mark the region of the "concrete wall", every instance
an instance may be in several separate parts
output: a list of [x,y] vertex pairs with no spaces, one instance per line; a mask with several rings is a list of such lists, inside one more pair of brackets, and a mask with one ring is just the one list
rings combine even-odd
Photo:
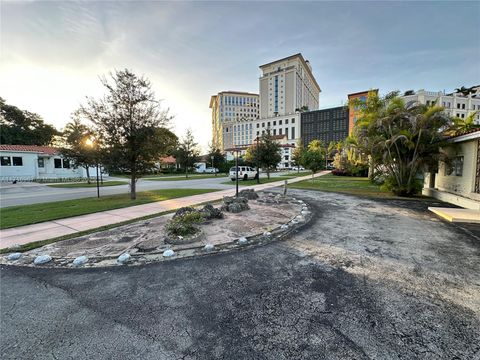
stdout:
[[[1,151],[0,154],[1,157],[9,157],[11,165],[9,166],[0,166],[0,177],[3,178],[28,178],[32,178],[37,177],[37,154],[35,153],[9,152],[5,151]],[[22,157],[23,166],[13,166],[11,157]]]
[[462,207],[471,209],[480,210],[480,194],[475,192],[476,163],[479,139],[474,139],[464,142],[454,143],[443,149],[450,157],[463,156],[463,169],[462,176],[457,176],[454,174],[447,175],[445,163],[440,162],[439,166],[439,170],[435,177],[435,188],[428,188],[430,175],[425,177],[425,186],[423,192],[424,195],[431,196],[443,201],[449,202]]

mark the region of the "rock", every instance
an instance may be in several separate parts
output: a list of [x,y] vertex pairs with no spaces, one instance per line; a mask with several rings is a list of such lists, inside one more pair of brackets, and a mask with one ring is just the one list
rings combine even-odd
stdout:
[[242,211],[243,209],[243,208],[240,204],[236,203],[233,203],[228,205],[227,210],[228,211],[232,213],[238,213]]
[[162,255],[164,256],[162,257],[172,257],[176,254],[175,253],[173,250],[169,249],[167,250],[165,250]]
[[88,258],[88,257],[83,255],[74,259],[73,264],[75,266],[82,266],[87,263],[89,259]]
[[286,230],[290,227],[286,224],[283,224],[281,227],[282,230]]
[[301,212],[302,215],[307,215],[311,213],[310,211],[306,210],[302,211]]
[[158,240],[156,239],[150,239],[141,242],[136,245],[135,247],[141,251],[146,252],[155,250],[159,244]]
[[182,207],[177,210],[174,215],[173,218],[179,217],[186,215],[186,214],[196,212],[196,210],[194,208],[190,207]]
[[211,251],[213,251],[215,248],[216,247],[212,244],[207,244],[204,246],[204,250],[208,252]]
[[18,260],[22,255],[22,253],[18,252],[14,253],[12,253],[7,256],[7,260],[12,261]]
[[262,234],[266,237],[271,237],[272,233],[271,235],[271,232],[267,232],[269,231],[265,232]]
[[121,264],[125,264],[129,262],[131,258],[130,254],[126,253],[122,253],[117,259],[117,262]]
[[300,215],[296,217],[297,221],[302,222],[306,221],[304,220],[306,219],[302,216]]
[[40,255],[35,258],[34,263],[36,265],[41,265],[50,262],[52,259],[52,257],[48,255]]
[[223,214],[221,209],[214,208],[211,204],[206,204],[200,211],[204,214],[205,218],[209,220],[212,219],[219,219],[223,218]]
[[297,224],[300,222],[298,220],[294,219],[290,222],[293,224]]
[[252,189],[244,189],[239,192],[239,196],[245,198],[249,200],[254,200],[259,198],[258,194]]
[[238,239],[238,243],[239,245],[243,245],[248,243],[248,239],[246,237],[242,237]]
[[223,199],[223,203],[226,205],[228,205],[234,202],[235,198],[234,197],[224,196]]

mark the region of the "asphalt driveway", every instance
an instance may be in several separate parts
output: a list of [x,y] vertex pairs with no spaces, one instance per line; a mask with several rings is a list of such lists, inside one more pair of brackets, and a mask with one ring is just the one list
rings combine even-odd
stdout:
[[1,359],[280,359],[475,359],[480,357],[480,226],[456,226],[439,220],[426,211],[426,204],[416,201],[374,201],[348,196],[318,192],[296,191],[296,196],[311,204],[315,213],[314,220],[289,239],[261,247],[192,259],[177,260],[148,266],[74,270],[3,267],[1,271]]

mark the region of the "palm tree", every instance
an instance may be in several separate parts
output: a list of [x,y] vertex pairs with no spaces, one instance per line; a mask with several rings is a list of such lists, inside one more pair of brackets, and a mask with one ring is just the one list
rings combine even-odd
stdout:
[[464,119],[457,117],[452,118],[451,124],[447,130],[445,134],[452,136],[456,136],[470,131],[477,128],[480,128],[480,125],[475,123],[475,116],[479,113],[476,111],[471,113]]
[[367,96],[367,102],[360,112],[360,119],[357,123],[354,131],[358,146],[366,154],[370,156],[375,165],[377,170],[383,172],[386,177],[386,185],[396,194],[402,196],[411,196],[420,190],[422,185],[417,176],[422,170],[431,171],[442,157],[441,147],[443,138],[439,130],[445,127],[449,120],[448,116],[443,113],[443,108],[436,105],[410,104],[406,105],[404,101],[394,94],[381,98],[374,94]]

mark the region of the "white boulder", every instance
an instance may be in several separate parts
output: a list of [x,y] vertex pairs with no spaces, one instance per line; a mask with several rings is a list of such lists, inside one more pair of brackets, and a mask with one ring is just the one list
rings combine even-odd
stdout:
[[52,257],[48,255],[40,255],[35,258],[34,263],[36,265],[41,265],[50,262],[52,259]]

